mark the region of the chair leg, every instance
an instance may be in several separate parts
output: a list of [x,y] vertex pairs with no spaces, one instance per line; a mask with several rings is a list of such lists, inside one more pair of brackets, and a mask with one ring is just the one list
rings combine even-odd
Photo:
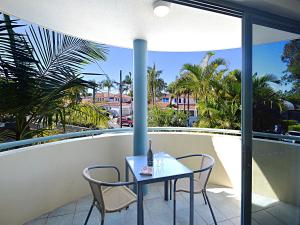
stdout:
[[203,197],[205,205],[207,205],[207,201],[205,197],[204,191],[202,190]]
[[170,180],[169,183],[169,189],[170,195],[169,193],[170,197],[170,200],[172,200],[172,180]]
[[87,225],[88,221],[94,206],[95,200],[94,200],[91,206],[86,219],[84,225]]
[[207,201],[211,214],[213,218],[214,224],[217,225],[217,224],[213,210],[211,206],[210,202],[206,193],[206,190],[204,190],[203,193]]
[[101,225],[104,225],[105,213],[106,212],[102,213],[101,214]]

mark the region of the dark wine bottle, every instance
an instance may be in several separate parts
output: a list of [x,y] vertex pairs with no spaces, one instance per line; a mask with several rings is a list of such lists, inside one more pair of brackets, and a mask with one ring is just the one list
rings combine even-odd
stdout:
[[152,144],[151,140],[149,140],[149,148],[147,154],[147,166],[152,167],[153,165],[153,153],[151,148],[151,144]]

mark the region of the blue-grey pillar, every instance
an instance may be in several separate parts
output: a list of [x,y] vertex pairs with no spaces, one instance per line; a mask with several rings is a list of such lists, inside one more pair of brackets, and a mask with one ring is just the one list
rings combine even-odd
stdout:
[[241,207],[241,224],[251,224],[252,192],[252,116],[253,118],[252,112],[253,108],[252,101],[252,41],[252,18],[250,14],[244,13],[242,21],[242,115],[241,119],[242,131],[242,184]]
[[133,55],[134,65],[134,79],[133,84],[134,88],[133,92],[134,98],[134,110],[133,114],[134,118],[134,134],[133,139],[134,155],[146,155],[147,150],[148,146],[147,123],[147,70],[146,72],[147,66],[147,41],[140,39],[135,39],[133,43],[133,49],[134,51]]

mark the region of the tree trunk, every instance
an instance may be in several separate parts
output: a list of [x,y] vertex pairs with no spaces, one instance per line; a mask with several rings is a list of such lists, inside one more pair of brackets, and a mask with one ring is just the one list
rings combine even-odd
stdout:
[[178,104],[179,98],[177,94],[177,103],[176,101],[177,107],[177,111],[179,111],[179,102]]
[[184,113],[186,113],[186,103],[185,105],[186,101],[186,94],[184,94],[184,100],[183,98],[184,108]]
[[172,102],[173,98],[171,95],[169,104],[170,108],[172,106]]
[[108,103],[110,99],[110,88],[108,88]]
[[190,93],[187,94],[188,97],[187,104],[188,117],[189,119],[190,113],[190,100],[189,102]]
[[154,107],[154,97],[155,99],[154,93],[155,95],[154,90],[154,82],[152,79],[152,86],[151,84],[152,88],[151,86],[152,91],[151,89],[152,94],[151,92],[152,98],[152,104]]

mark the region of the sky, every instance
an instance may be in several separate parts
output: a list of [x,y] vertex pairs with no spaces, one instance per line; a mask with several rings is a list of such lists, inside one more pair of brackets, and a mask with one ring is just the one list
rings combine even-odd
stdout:
[[[199,64],[206,53],[207,52],[158,52],[148,51],[148,66],[152,66],[155,62],[157,69],[158,69],[163,71],[161,77],[168,83],[174,81],[179,74],[183,64],[188,63],[195,64]],[[285,45],[288,42],[284,41],[270,44],[266,44],[254,46],[253,51],[253,73],[257,73],[260,75],[269,74],[273,74],[280,78],[286,67],[281,60],[281,56]],[[84,68],[84,72],[104,73],[108,74],[111,79],[118,80],[120,71],[125,75],[133,71],[133,51],[130,49],[108,46],[109,52],[106,61],[99,62],[100,67],[96,64],[90,64]],[[214,51],[215,53],[214,58],[224,58],[228,65],[228,70],[241,69],[242,65],[242,52],[240,48],[235,49],[230,49]],[[97,82],[105,79],[105,77],[97,76],[85,76],[85,79],[90,80],[96,80]]]
[[[152,66],[155,62],[157,69],[158,69],[163,71],[161,77],[168,83],[174,81],[179,74],[183,64],[188,63],[199,64],[206,53],[207,52],[158,52],[148,51],[148,66]],[[120,71],[125,75],[133,71],[133,50],[131,49],[121,48],[109,46],[109,53],[106,62],[100,62],[99,64],[102,70],[95,64],[91,64],[85,67],[85,72],[97,72],[99,73],[104,71],[107,74],[114,80],[118,80]],[[214,58],[219,57],[225,58],[229,65],[229,69],[241,68],[241,49],[231,49],[229,50],[215,51],[216,56],[215,54]],[[86,79],[90,79],[101,80],[105,77],[86,76]]]
[[[168,83],[174,81],[179,74],[183,64],[188,63],[195,64],[199,64],[206,53],[207,52],[156,52],[148,51],[148,66],[151,66],[155,63],[158,70],[163,70],[161,77]],[[133,72],[133,49],[122,48],[106,45],[109,50],[106,61],[99,61],[97,64],[93,63],[85,66],[83,72],[88,73],[105,73],[112,79],[118,81],[120,70],[122,70],[124,76],[130,72]],[[285,64],[281,61],[281,57],[285,45],[287,41],[258,45],[253,47],[253,73],[257,73],[260,75],[269,74],[273,74],[280,78],[286,68]],[[240,48],[236,49],[230,49],[213,51],[214,49],[210,50],[215,52],[214,58],[224,58],[228,65],[228,70],[241,69],[242,65],[242,52]],[[94,80],[98,82],[106,78],[103,76],[85,76],[85,80]],[[29,24],[22,20],[18,22],[26,26],[18,28],[18,32],[24,33]],[[276,89],[287,89],[290,87],[283,87],[277,86]]]

